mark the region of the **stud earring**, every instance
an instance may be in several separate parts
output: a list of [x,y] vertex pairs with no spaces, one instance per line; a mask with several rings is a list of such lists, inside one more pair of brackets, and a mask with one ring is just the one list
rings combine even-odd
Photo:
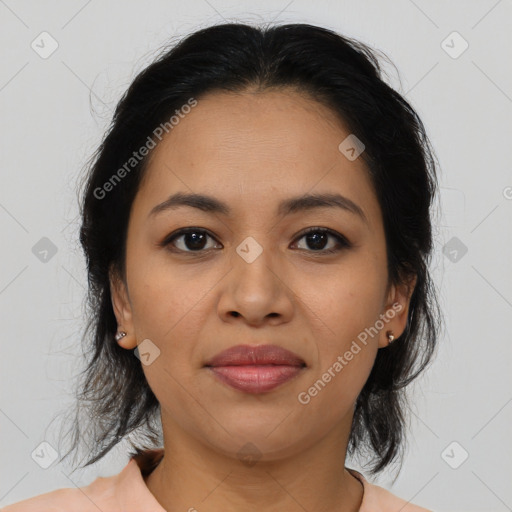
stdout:
[[118,331],[115,336],[116,343],[118,341],[127,335],[127,333],[123,331]]
[[391,343],[392,343],[395,338],[392,332],[393,331],[387,331],[386,336],[387,334],[388,342]]

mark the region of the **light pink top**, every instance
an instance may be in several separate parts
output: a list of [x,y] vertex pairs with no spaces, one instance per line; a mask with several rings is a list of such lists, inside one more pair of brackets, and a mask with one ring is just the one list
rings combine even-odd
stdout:
[[[108,477],[99,477],[87,486],[79,488],[63,488],[3,507],[0,512],[96,512],[100,511],[105,512],[166,512],[146,486],[144,478],[163,456],[163,449],[148,451],[133,457],[119,474]],[[364,491],[362,503],[359,512],[431,512],[430,510],[414,505],[394,495],[382,487],[369,483],[362,474],[352,469],[346,469],[363,484]]]

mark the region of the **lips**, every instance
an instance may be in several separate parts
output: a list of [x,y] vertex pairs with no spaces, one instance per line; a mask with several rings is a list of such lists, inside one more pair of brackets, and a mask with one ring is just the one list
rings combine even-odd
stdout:
[[220,381],[235,389],[249,393],[260,393],[267,392],[283,384],[298,375],[306,366],[304,360],[297,355],[281,347],[274,345],[260,345],[256,346],[238,345],[219,353],[206,363],[205,367],[209,369]]
[[305,366],[305,361],[295,354],[281,347],[274,345],[261,345],[255,346],[243,345],[239,345],[230,348],[218,354],[205,364],[214,367],[221,366],[265,365]]

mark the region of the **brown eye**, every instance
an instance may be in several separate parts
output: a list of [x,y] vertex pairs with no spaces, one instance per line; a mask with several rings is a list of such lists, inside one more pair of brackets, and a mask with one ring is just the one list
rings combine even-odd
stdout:
[[161,245],[163,246],[167,246],[171,245],[179,251],[186,252],[205,252],[203,251],[213,248],[206,246],[209,238],[214,239],[207,231],[197,228],[186,228],[178,231],[167,237]]
[[[324,228],[310,228],[305,232],[303,232],[299,239],[305,239],[307,247],[304,249],[313,252],[318,252],[323,254],[327,253],[328,254],[337,252],[351,245],[345,237],[334,231]],[[330,238],[335,240],[335,246],[330,248],[325,249],[329,242]]]

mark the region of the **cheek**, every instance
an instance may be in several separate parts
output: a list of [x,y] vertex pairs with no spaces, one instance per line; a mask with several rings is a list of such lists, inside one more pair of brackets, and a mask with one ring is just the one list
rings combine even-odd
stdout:
[[308,414],[322,416],[327,425],[341,420],[349,411],[367,380],[373,366],[378,349],[377,338],[369,328],[378,320],[380,314],[382,291],[385,284],[378,270],[372,269],[365,265],[353,265],[332,273],[321,289],[313,288],[310,282],[302,288],[309,291],[304,301],[309,308],[304,308],[309,318],[317,357],[313,362],[309,378],[301,390],[302,395],[297,396],[297,400],[308,410]]
[[152,337],[162,343],[172,343],[179,333],[192,333],[198,326],[197,315],[200,315],[203,302],[214,287],[217,279],[202,271],[198,279],[198,266],[190,265],[177,265],[167,258],[164,250],[156,252],[133,253],[131,271],[129,278],[134,320],[139,336]]
[[[172,417],[181,421],[200,415],[201,411],[194,400],[190,400],[190,392],[194,393],[195,384],[192,378],[191,369],[200,358],[198,354],[197,340],[201,338],[201,328],[205,322],[206,309],[211,308],[207,293],[213,288],[213,283],[203,280],[199,283],[183,274],[177,273],[170,269],[156,272],[154,266],[151,272],[139,273],[145,277],[136,284],[136,278],[133,282],[138,291],[134,298],[133,305],[135,330],[138,342],[148,339],[157,347],[158,356],[150,365],[143,365],[143,370],[149,386],[157,398],[164,411],[172,411]],[[190,429],[191,425],[182,424],[183,428]]]
[[[341,264],[331,267],[328,273],[310,275],[297,284],[296,288],[301,290],[300,299],[306,305],[305,312],[309,317],[317,334],[318,350],[322,365],[330,364],[333,356],[344,352],[359,335],[375,324],[381,311],[386,282],[385,268],[383,263],[369,256],[359,254],[354,257],[348,258]],[[369,335],[369,343],[373,339]]]

